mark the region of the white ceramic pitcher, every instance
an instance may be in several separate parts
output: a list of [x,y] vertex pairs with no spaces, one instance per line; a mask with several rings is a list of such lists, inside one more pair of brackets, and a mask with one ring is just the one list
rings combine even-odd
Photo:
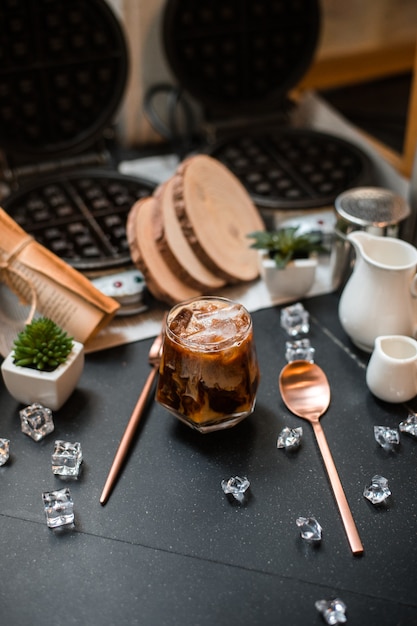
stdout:
[[384,401],[395,403],[406,402],[417,395],[417,340],[407,336],[391,335],[391,336],[376,337],[374,350],[371,356],[366,373],[366,381],[369,388],[374,395]]
[[400,335],[415,336],[417,331],[417,249],[409,243],[396,238],[375,236],[363,231],[355,231],[347,235],[347,239],[353,244],[356,255],[356,262],[352,273],[342,293],[339,303],[339,318],[343,328],[357,346],[369,353],[373,350],[376,337],[383,335]]

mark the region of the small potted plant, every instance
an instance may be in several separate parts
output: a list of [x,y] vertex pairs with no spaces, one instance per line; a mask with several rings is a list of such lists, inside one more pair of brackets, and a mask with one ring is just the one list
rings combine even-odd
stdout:
[[254,243],[250,247],[258,250],[260,259],[260,273],[271,295],[275,297],[296,298],[306,294],[311,288],[314,282],[317,264],[317,254],[325,251],[321,243],[321,234],[309,232],[302,234],[297,233],[299,226],[292,226],[273,231],[257,231],[249,234],[248,237],[254,239]]
[[6,387],[11,395],[17,400],[25,404],[30,404],[37,402],[53,410],[58,410],[68,398],[74,389],[81,375],[84,364],[84,352],[83,345],[72,338],[53,321],[45,317],[41,317],[34,320],[21,331],[14,342],[14,348],[1,365],[2,376]]

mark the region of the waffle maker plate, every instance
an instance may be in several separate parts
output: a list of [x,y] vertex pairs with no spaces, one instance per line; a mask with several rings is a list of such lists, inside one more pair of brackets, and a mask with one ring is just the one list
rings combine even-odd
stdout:
[[126,84],[128,63],[126,44],[121,26],[105,0],[72,0],[68,2],[49,0],[14,0],[2,2],[0,8],[0,145],[6,156],[5,178],[13,192],[2,203],[5,210],[29,233],[41,243],[79,270],[94,273],[131,264],[125,229],[127,213],[137,199],[151,193],[155,185],[149,181],[121,175],[112,171],[103,144],[103,132],[109,126],[122,98]]
[[[287,94],[300,80],[310,65],[318,42],[320,27],[320,8],[317,0],[202,0],[196,3],[191,0],[168,0],[164,12],[163,35],[166,57],[181,86],[201,103],[208,122],[219,129],[220,139],[207,143],[206,152],[224,163],[243,183],[257,206],[268,215],[270,211],[315,209],[332,205],[338,194],[347,188],[371,183],[371,165],[369,159],[359,148],[337,137],[312,130],[291,128],[289,121]],[[236,132],[236,119],[241,129]]]

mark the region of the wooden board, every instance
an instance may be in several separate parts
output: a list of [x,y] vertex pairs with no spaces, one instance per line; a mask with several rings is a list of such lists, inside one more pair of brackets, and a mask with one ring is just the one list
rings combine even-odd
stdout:
[[215,159],[206,155],[197,155],[187,159],[178,168],[174,186],[174,204],[177,217],[185,237],[196,255],[209,270],[231,283],[254,280],[259,274],[257,251],[250,248],[250,241],[247,236],[251,232],[265,229],[262,220],[248,193],[240,182],[228,169]]
[[126,226],[127,237],[131,252],[132,260],[142,272],[149,290],[155,298],[171,304],[186,300],[201,295],[201,291],[195,290],[184,284],[161,255],[157,243],[161,236],[161,223],[158,213],[158,200],[152,196],[137,201],[129,213]]
[[173,176],[156,188],[152,196],[138,200],[131,209],[127,219],[126,230],[132,260],[142,272],[149,290],[157,299],[172,304],[205,294],[217,295],[225,285],[256,279],[259,273],[258,252],[250,247],[249,233],[265,228],[259,213],[245,189],[234,175],[216,159],[205,155],[196,155],[182,162]]
[[183,231],[177,217],[173,199],[173,192],[175,184],[175,177],[171,177],[163,186],[158,196],[160,207],[164,231],[161,254],[167,253],[167,262],[171,254],[171,262],[173,266],[177,268],[178,274],[183,281],[190,286],[205,293],[209,293],[224,286],[227,281],[217,274],[210,271],[201,261],[194,251]]

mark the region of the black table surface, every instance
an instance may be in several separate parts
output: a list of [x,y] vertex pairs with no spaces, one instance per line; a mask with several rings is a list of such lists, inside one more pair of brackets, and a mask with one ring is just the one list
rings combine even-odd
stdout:
[[[80,384],[62,409],[54,414],[55,432],[37,443],[20,432],[19,406],[0,384],[0,436],[11,440],[11,460],[0,469],[0,533],[1,549],[0,606],[1,622],[13,625],[199,625],[311,625],[325,623],[315,608],[315,600],[340,598],[346,603],[348,624],[384,626],[417,624],[416,564],[417,560],[417,506],[416,483],[417,440],[402,433],[400,447],[389,453],[374,440],[373,425],[397,426],[409,414],[406,406],[386,404],[375,399],[366,387],[365,374],[368,355],[355,349],[340,327],[337,314],[337,293],[305,300],[312,324],[308,336],[316,350],[315,361],[327,372],[333,398],[322,423],[366,552],[361,556],[352,556],[311,426],[292,415],[283,405],[276,381],[285,362],[285,343],[288,337],[280,325],[280,306],[253,313],[261,379],[255,413],[235,427],[221,432],[203,435],[189,428],[151,401],[121,475],[106,507],[99,504],[99,498],[119,440],[149,369],[146,359],[151,339],[88,355]],[[61,533],[46,526],[41,493],[69,485],[74,502],[75,528]],[[81,442],[84,459],[82,474],[77,481],[64,481],[51,473],[51,455],[55,439]],[[231,502],[221,489],[221,480],[237,475],[250,478],[250,497],[245,505]],[[392,494],[385,505],[375,506],[363,497],[363,490],[376,473],[388,478]],[[302,540],[295,521],[298,516],[316,516],[324,530],[321,545],[312,545]],[[276,447],[277,437],[283,427],[303,426],[302,446],[294,454]]]

